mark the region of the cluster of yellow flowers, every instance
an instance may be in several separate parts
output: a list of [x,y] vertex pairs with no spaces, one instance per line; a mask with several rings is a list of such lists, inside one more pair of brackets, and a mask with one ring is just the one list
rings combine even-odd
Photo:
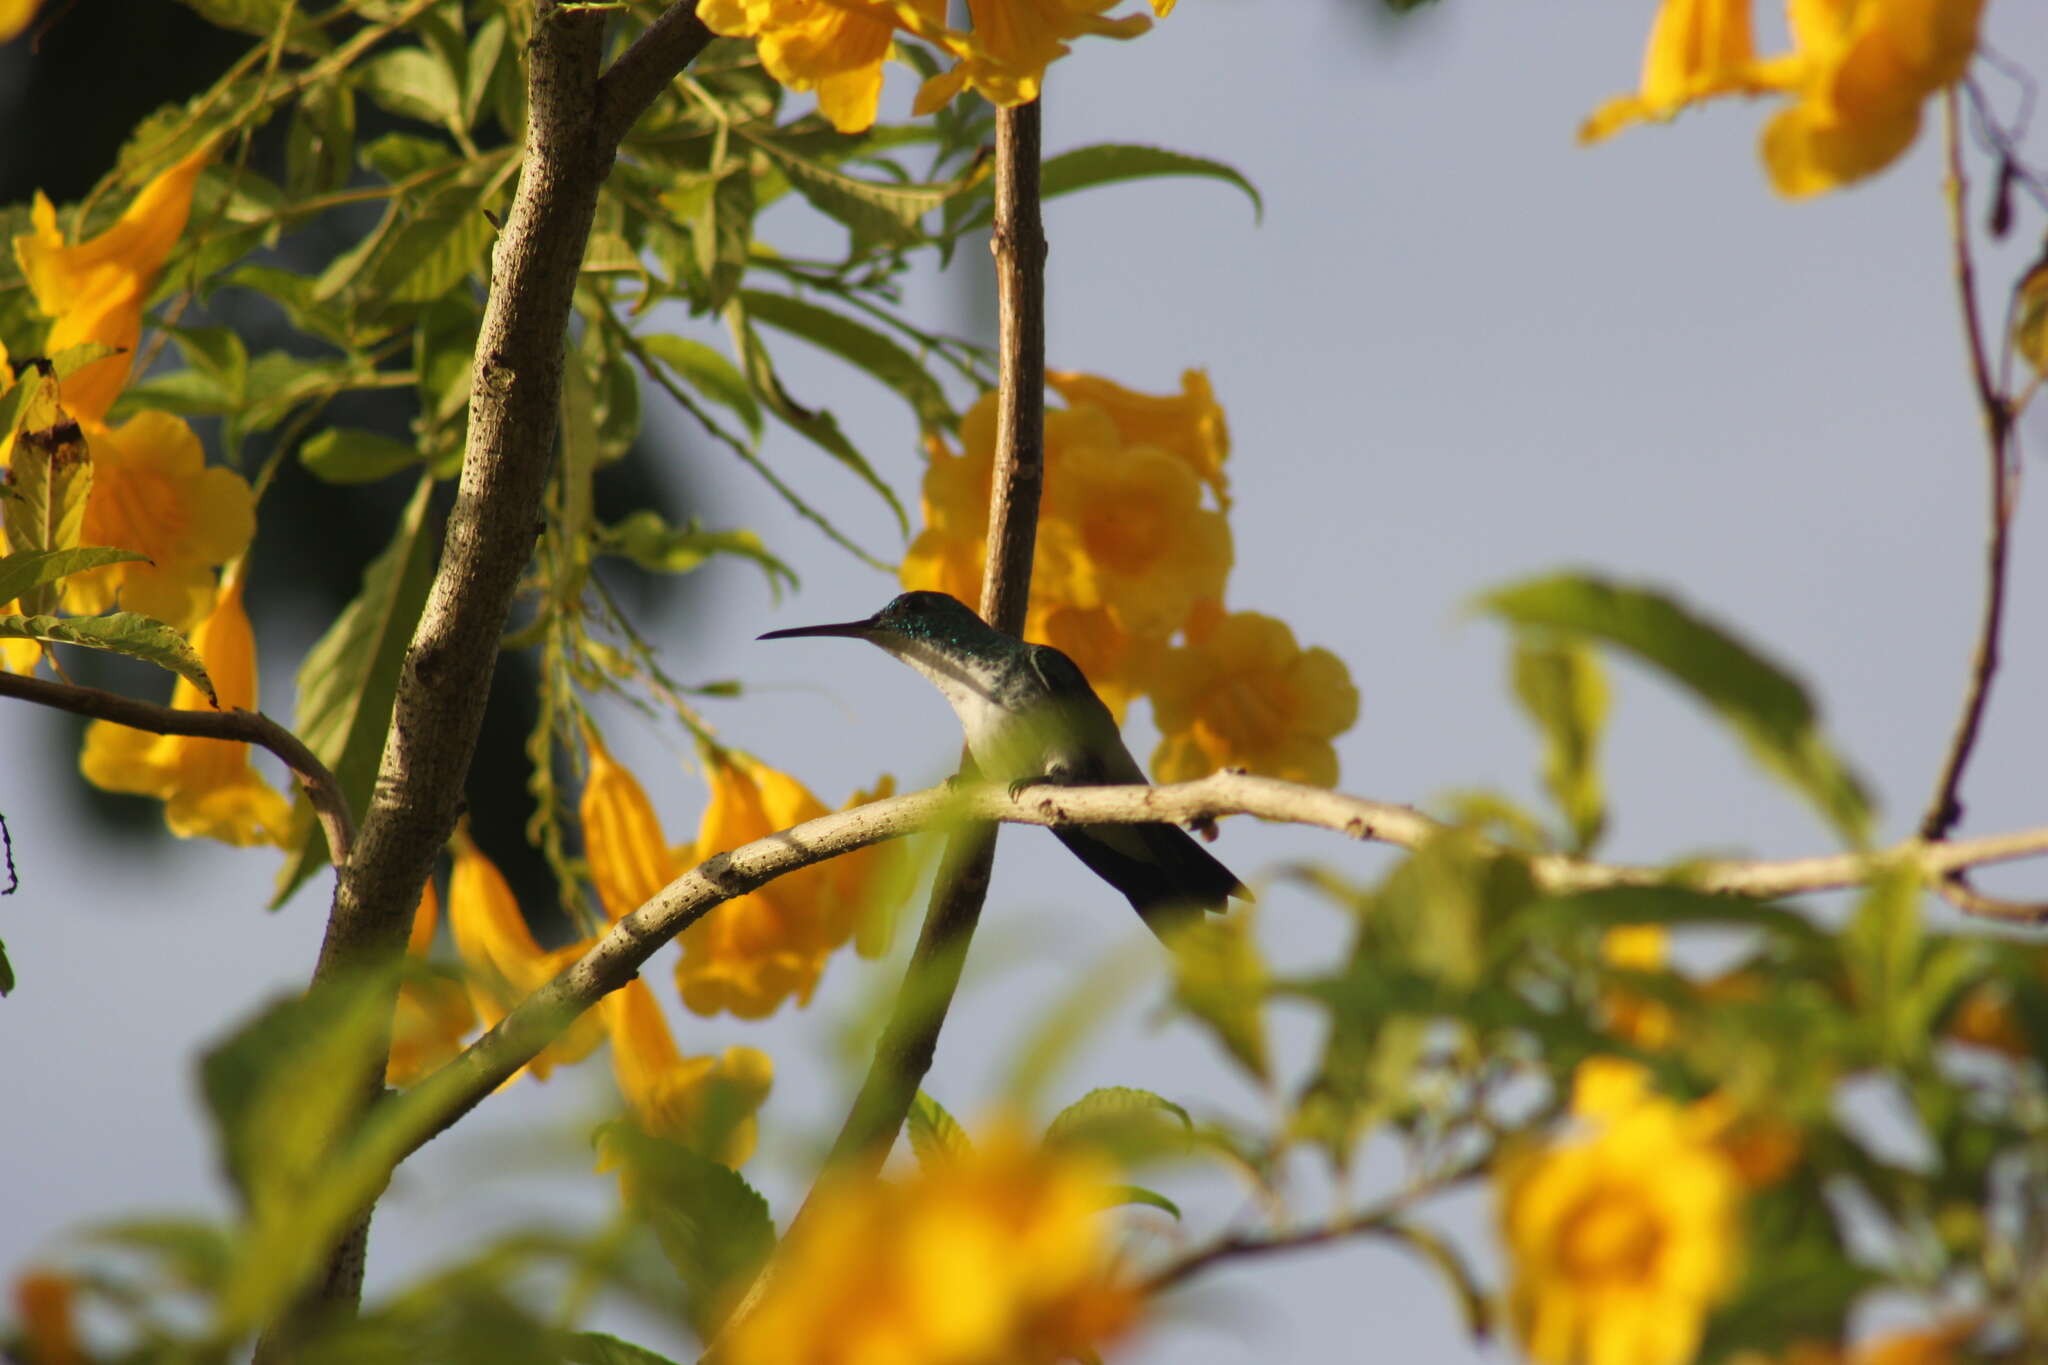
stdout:
[[1727,94],[1783,96],[1791,101],[1764,129],[1761,152],[1773,185],[1786,196],[1806,197],[1856,182],[1888,166],[1915,141],[1925,99],[1961,79],[1975,50],[1984,0],[1789,0],[1788,13],[1792,49],[1765,59],[1756,54],[1752,32],[1752,0],[1664,0],[1651,30],[1639,92],[1610,100],[1580,128],[1581,141],[1599,141],[1634,121],[1667,119],[1692,104]]
[[[1359,697],[1342,662],[1325,649],[1302,649],[1285,623],[1253,612],[1226,613],[1221,602],[1234,555],[1228,524],[1228,427],[1205,374],[1190,370],[1178,395],[1146,395],[1092,375],[1049,371],[1047,382],[1069,405],[1045,413],[1045,481],[1025,635],[1069,653],[1120,720],[1132,699],[1150,694],[1163,738],[1151,765],[1159,781],[1186,780],[1228,766],[1329,786],[1339,775],[1332,739],[1355,723]],[[996,439],[996,399],[985,393],[961,418],[959,451],[935,447],[922,487],[923,526],[900,569],[905,588],[942,590],[972,605],[980,600]]]
[[[952,69],[925,82],[916,96],[914,111],[921,116],[942,106],[969,86],[996,104],[1010,106],[1037,98],[1047,65],[1069,51],[1068,41],[1089,34],[1128,39],[1148,30],[1152,21],[1144,15],[1106,16],[1118,0],[967,0],[972,26],[964,31],[948,27],[946,0],[703,0],[697,14],[714,33],[756,39],[763,66],[790,89],[817,91],[821,112],[842,133],[865,131],[875,120],[886,62],[899,30],[928,40],[956,61]],[[1172,9],[1175,0],[1150,0],[1154,12],[1162,17]]]
[[1014,1128],[1004,1127],[970,1150],[934,1159],[903,1183],[868,1182],[821,1189],[815,1212],[783,1248],[767,1293],[721,1348],[721,1358],[742,1365],[1048,1365],[1061,1360],[1086,1359],[1135,1320],[1138,1295],[1115,1277],[1100,1211],[1113,1201],[1111,1170],[1088,1152],[1035,1145]]
[[[67,245],[49,199],[38,194],[32,212],[33,231],[14,238],[13,249],[39,308],[54,319],[43,348],[54,357],[88,342],[119,348],[63,378],[58,400],[79,426],[89,453],[93,477],[82,520],[82,544],[134,550],[149,557],[74,574],[63,583],[62,606],[74,614],[98,614],[117,608],[148,614],[191,634],[224,706],[254,707],[257,693],[256,655],[237,570],[216,582],[216,570],[239,561],[254,535],[253,497],[246,481],[231,469],[206,465],[200,441],[182,418],[144,410],[116,429],[104,420],[129,378],[146,300],[187,221],[195,185],[209,155],[202,149],[167,169],[144,187],[115,224],[89,240]],[[97,721],[89,730],[81,768],[100,787],[162,798],[169,827],[180,836],[209,836],[238,845],[283,842],[289,809],[283,797],[251,769],[246,745],[217,740],[154,736]],[[12,641],[0,653],[0,668],[26,674],[38,664],[38,649]],[[181,679],[171,702],[181,708],[205,707],[199,690]],[[0,465],[11,460],[12,436],[0,450]]]

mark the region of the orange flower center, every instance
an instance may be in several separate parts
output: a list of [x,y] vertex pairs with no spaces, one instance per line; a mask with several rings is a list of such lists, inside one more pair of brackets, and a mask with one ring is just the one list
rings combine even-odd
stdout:
[[161,566],[177,558],[176,550],[188,536],[192,507],[175,482],[153,471],[133,469],[111,470],[100,468],[88,512],[94,543],[140,552]]
[[1082,525],[1083,540],[1091,556],[1123,576],[1138,576],[1148,571],[1161,557],[1170,539],[1163,508],[1157,499],[1136,498],[1124,501],[1098,503],[1091,508]]
[[1217,731],[1248,750],[1263,750],[1286,736],[1288,718],[1295,710],[1292,697],[1276,680],[1239,675],[1222,680],[1211,694],[1207,711]]
[[1663,1244],[1664,1229],[1634,1193],[1609,1189],[1592,1192],[1568,1217],[1562,1230],[1560,1258],[1564,1270],[1575,1279],[1591,1283],[1620,1281],[1641,1282],[1648,1279]]

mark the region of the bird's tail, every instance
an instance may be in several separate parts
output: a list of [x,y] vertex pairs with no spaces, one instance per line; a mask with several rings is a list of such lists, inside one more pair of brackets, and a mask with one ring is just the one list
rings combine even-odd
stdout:
[[1090,869],[1123,893],[1154,933],[1165,939],[1174,928],[1199,918],[1203,912],[1222,912],[1229,897],[1252,900],[1252,893],[1193,836],[1177,825],[1165,823],[1054,827],[1053,833]]

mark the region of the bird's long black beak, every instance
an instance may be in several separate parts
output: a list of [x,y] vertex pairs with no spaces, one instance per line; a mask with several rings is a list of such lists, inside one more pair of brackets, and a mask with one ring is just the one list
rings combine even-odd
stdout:
[[789,628],[767,632],[757,637],[761,640],[810,637],[842,637],[862,639],[868,638],[873,628],[872,618],[856,621]]

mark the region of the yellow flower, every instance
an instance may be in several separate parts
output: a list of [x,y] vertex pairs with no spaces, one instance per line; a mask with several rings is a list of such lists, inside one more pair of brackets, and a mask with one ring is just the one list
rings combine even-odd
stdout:
[[637,779],[611,756],[592,726],[583,730],[591,764],[578,809],[591,876],[606,913],[615,920],[636,910],[684,870],[667,843],[652,804]]
[[[898,20],[897,7],[880,0],[703,0],[697,14],[710,30],[728,37],[755,37],[762,63],[778,82],[793,90],[817,89],[820,111],[842,133],[864,132],[875,120],[882,82],[882,67],[891,50]],[[925,28],[943,29],[944,0],[902,0],[901,6]]]
[[[973,23],[972,34],[948,44],[964,58],[955,68],[924,83],[915,101],[914,112],[921,115],[942,106],[968,84],[997,105],[1012,106],[1038,98],[1047,65],[1069,52],[1068,40],[1089,34],[1121,39],[1133,38],[1151,29],[1151,19],[1140,14],[1111,17],[1105,14],[1118,0],[967,0]],[[1163,17],[1172,10],[1175,0],[1151,0],[1154,13]]]
[[[0,671],[27,677],[34,671],[41,657],[41,647],[34,641],[15,639],[0,639]],[[20,614],[19,602],[0,603],[0,616]],[[0,536],[0,553],[5,553],[5,538]]]
[[24,30],[34,17],[41,0],[0,0],[0,43],[10,41]]
[[[216,739],[156,735],[97,720],[88,727],[80,767],[86,779],[105,789],[164,799],[166,824],[179,837],[207,836],[240,846],[262,843],[282,845],[290,833],[289,802],[250,767],[248,744]],[[242,571],[239,567],[222,583],[212,611],[192,635],[192,644],[203,661],[223,709],[254,709],[257,701],[257,660],[253,632],[242,602]],[[212,709],[196,685],[180,677],[170,701],[176,709]]]
[[1761,88],[1756,77],[1751,17],[1752,0],[1664,0],[1651,29],[1638,92],[1610,100],[1585,121],[1578,132],[1581,143],[1598,142],[1634,121],[1666,121],[1687,105],[1727,93],[1752,93]]
[[[462,985],[453,979],[423,975],[402,981],[395,1008],[391,1049],[387,1064],[386,1083],[395,1087],[408,1087],[461,1052],[465,1036],[477,1026],[476,1014]],[[408,965],[425,964],[430,959],[439,913],[439,901],[431,879],[423,887],[408,943]]]
[[929,1164],[902,1183],[858,1182],[823,1187],[805,1228],[780,1251],[781,1263],[758,1309],[734,1327],[728,1336],[730,1365],[1048,1365],[1067,1358],[1085,1359],[1132,1323],[1139,1307],[1134,1291],[1112,1279],[1109,1241],[1100,1210],[1110,1201],[1111,1172],[1092,1155],[1036,1148],[1012,1129],[985,1138],[970,1152]]
[[[1649,1051],[1664,1048],[1673,1038],[1675,1022],[1669,1008],[1660,1001],[1622,990],[1610,991],[1602,1002],[1608,1028],[1614,1035]],[[1611,966],[1633,971],[1656,972],[1664,969],[1668,955],[1666,930],[1660,925],[1641,925],[1612,928],[1603,935],[1600,955]]]
[[255,532],[252,489],[238,473],[219,466],[206,466],[199,438],[180,417],[145,410],[115,430],[91,420],[81,422],[93,459],[93,482],[83,518],[82,543],[131,550],[150,556],[148,561],[125,562],[71,575],[62,586],[65,609],[88,616],[119,608],[149,615],[184,629],[205,614],[214,594],[213,569],[244,553]]
[[1931,1328],[1893,1334],[1866,1344],[1855,1353],[1855,1365],[1959,1365],[1964,1358],[1961,1348],[1976,1333],[1979,1324],[1974,1319],[1963,1319]]
[[62,382],[62,402],[79,420],[103,418],[126,382],[140,333],[143,307],[159,273],[187,223],[194,186],[211,153],[204,147],[169,168],[146,185],[116,223],[91,240],[67,246],[57,226],[54,206],[39,192],[32,208],[33,231],[13,239],[17,260],[40,309],[56,319],[43,348],[52,355],[83,342],[101,342],[122,348],[122,354],[107,357],[73,373]]
[[697,1150],[730,1167],[739,1167],[754,1153],[757,1133],[755,1113],[773,1085],[773,1061],[754,1047],[728,1047],[722,1056],[684,1056],[677,1047],[650,988],[637,977],[601,1002],[602,1019],[611,1039],[615,1078],[637,1125],[644,1133]]
[[[854,934],[878,885],[872,858],[855,863],[859,874],[836,865],[844,859],[800,870],[720,906],[682,932],[676,979],[685,1006],[701,1016],[727,1011],[743,1018],[765,1018],[791,996],[807,1005],[828,957]],[[711,792],[690,861],[696,862],[829,812],[797,779],[744,755],[716,749],[707,758]]]
[[[454,854],[448,894],[449,922],[456,946],[468,972],[470,999],[484,1027],[494,1027],[519,1002],[583,955],[591,945],[577,942],[552,951],[540,949],[524,919],[508,883],[462,828],[453,839]],[[581,1062],[604,1039],[597,1013],[587,1013],[518,1073],[531,1072],[537,1080],[546,1080],[553,1068]]]
[[[1777,1183],[1793,1171],[1803,1155],[1804,1143],[1799,1128],[1780,1119],[1742,1109],[1724,1092],[1716,1092],[1684,1106],[1681,1111],[1689,1134],[1714,1146],[1728,1159],[1745,1189],[1761,1189]],[[1574,1072],[1571,1112],[1580,1119],[1612,1123],[1647,1105],[1669,1105],[1653,1088],[1648,1071],[1637,1062],[1598,1054],[1581,1062]]]
[[1046,381],[1071,407],[1092,406],[1111,418],[1125,444],[1157,446],[1182,460],[1216,494],[1225,512],[1229,509],[1228,484],[1222,468],[1231,450],[1226,418],[1203,369],[1184,370],[1180,395],[1150,395],[1131,390],[1102,377],[1074,372],[1047,371]]
[[1301,650],[1286,623],[1260,614],[1240,611],[1221,618],[1199,641],[1168,653],[1152,692],[1162,740],[1151,761],[1156,781],[1188,781],[1227,765],[1314,785],[1334,786],[1339,766],[1330,740],[1356,722],[1360,698],[1342,661],[1324,648]]
[[1516,1156],[1502,1166],[1501,1225],[1511,1264],[1508,1312],[1526,1351],[1538,1365],[1680,1365],[1695,1355],[1706,1314],[1733,1284],[1742,1186],[1732,1161],[1699,1134],[1680,1107],[1652,1096],[1618,1110],[1600,1106],[1595,1134]]

